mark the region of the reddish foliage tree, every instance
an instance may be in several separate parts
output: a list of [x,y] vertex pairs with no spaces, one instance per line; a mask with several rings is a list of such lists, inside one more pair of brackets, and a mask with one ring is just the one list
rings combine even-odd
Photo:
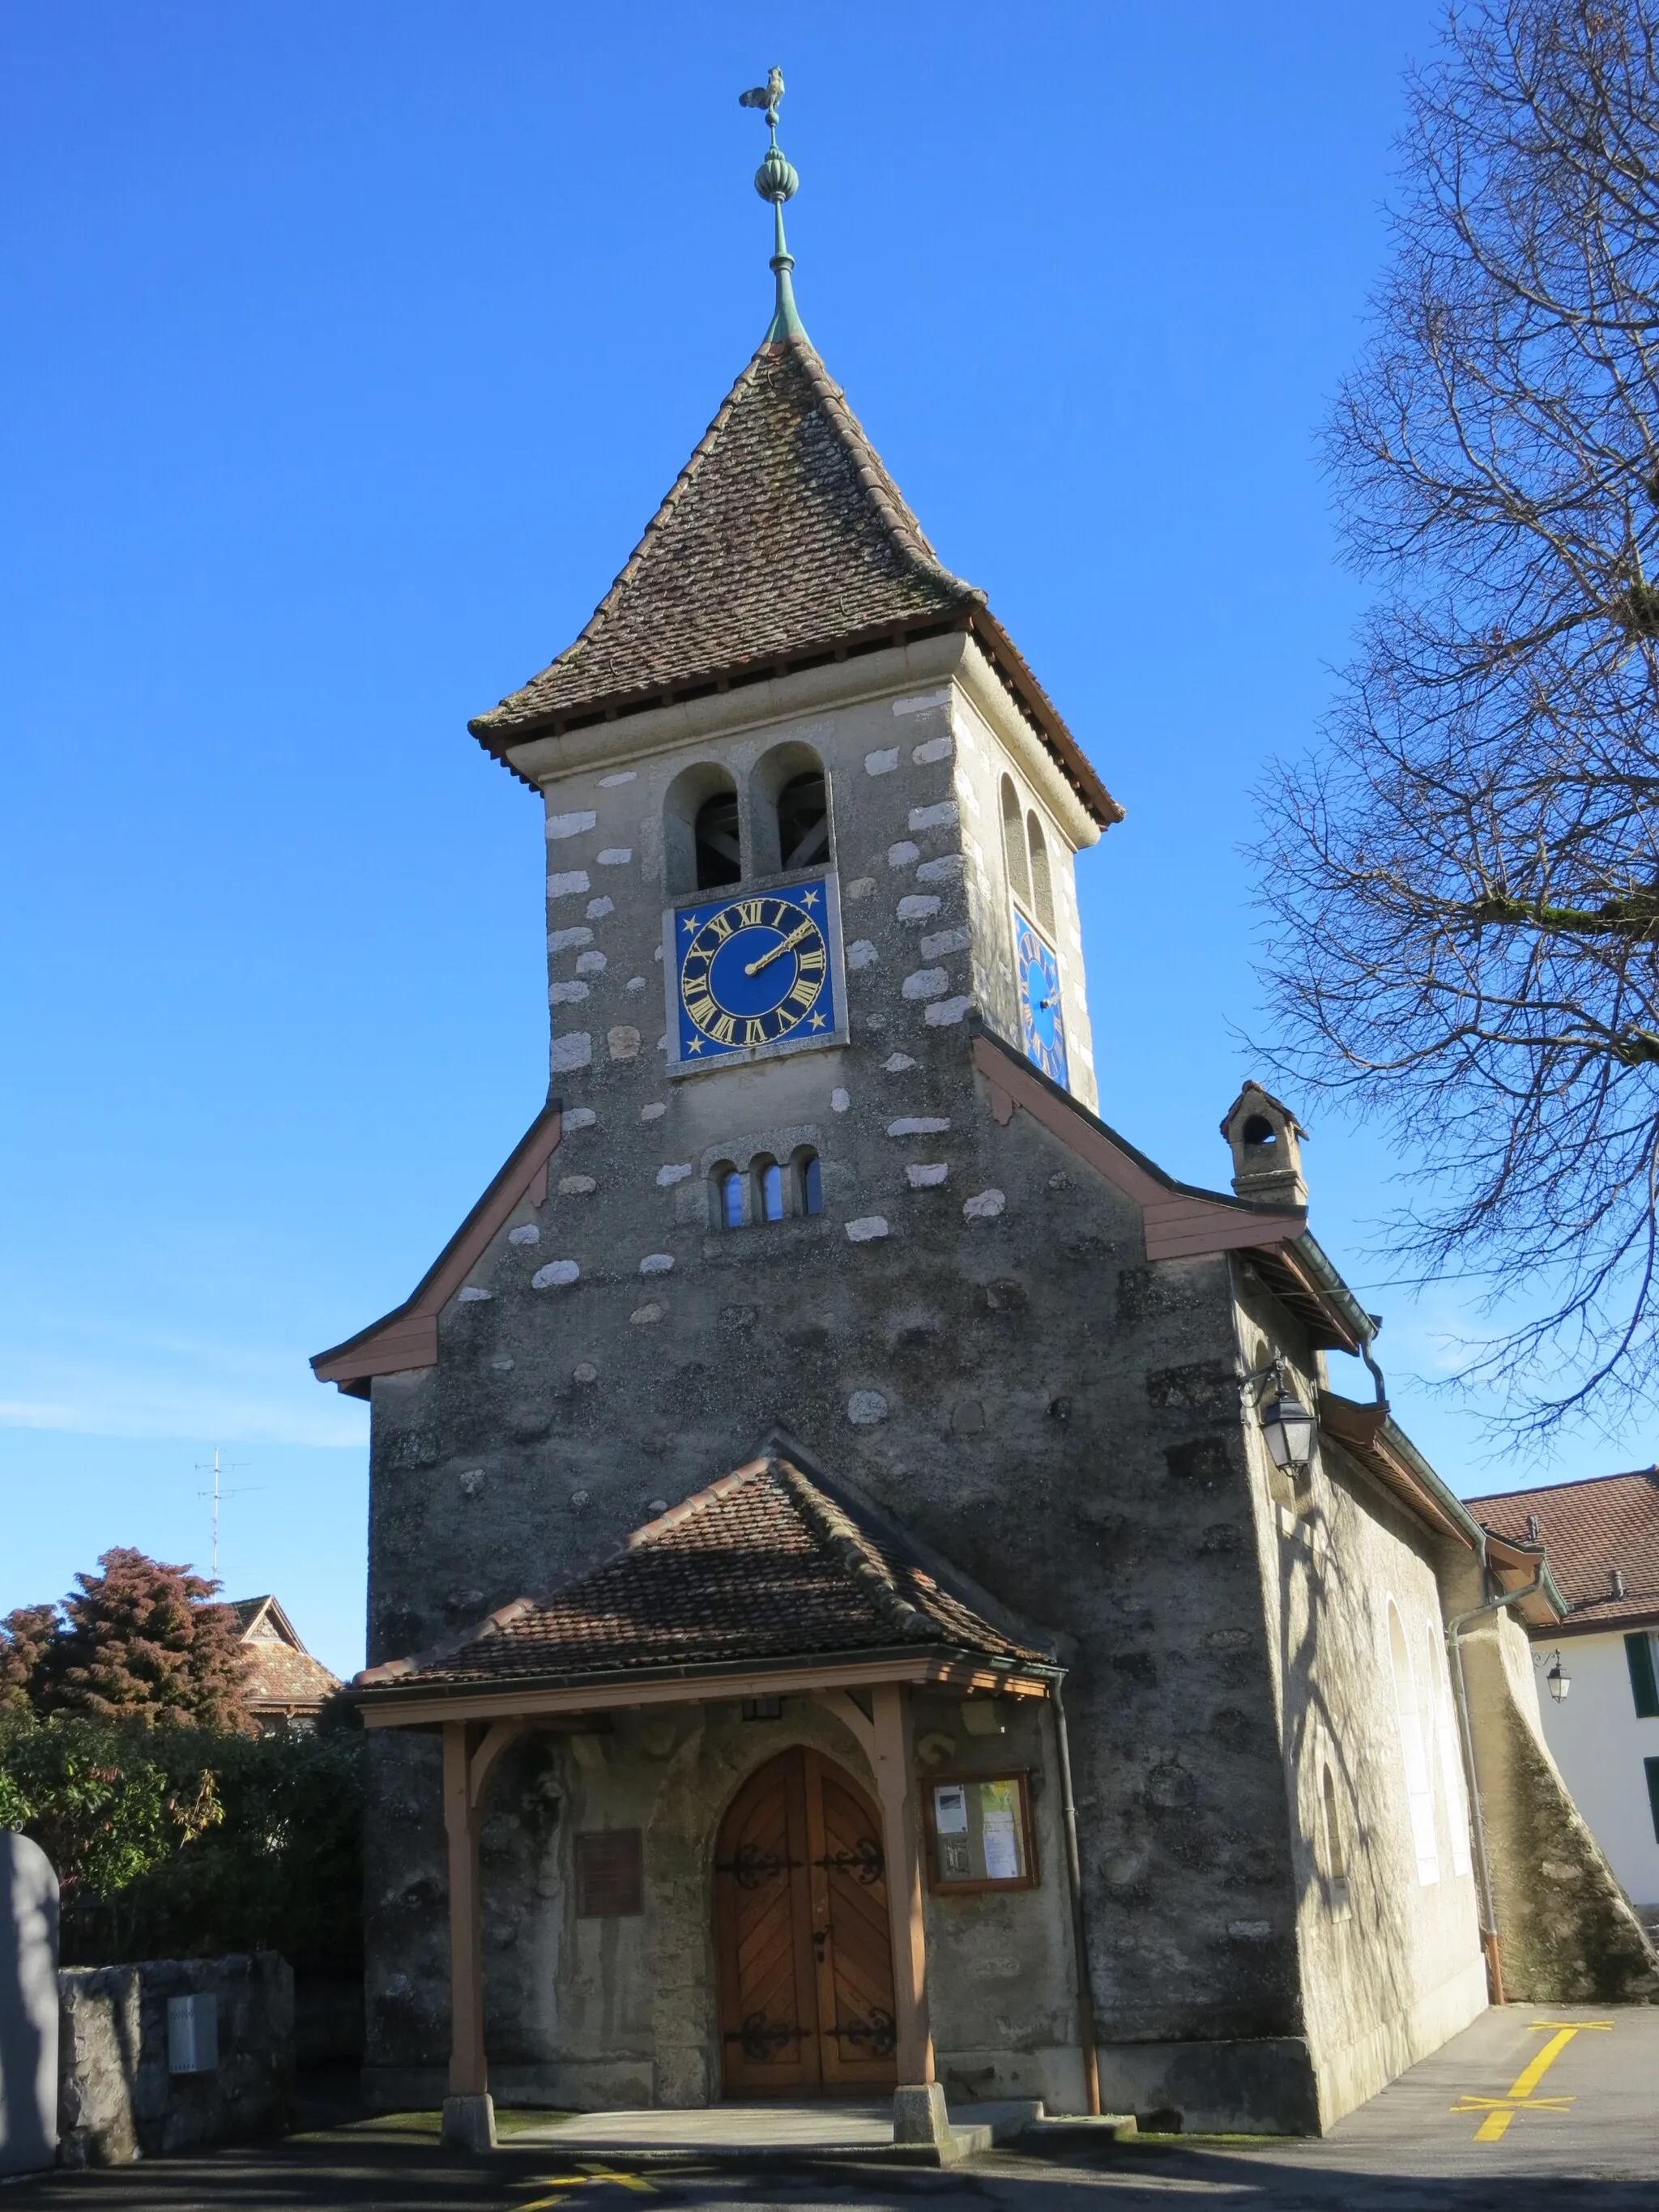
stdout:
[[58,1633],[60,1622],[56,1605],[26,1606],[11,1611],[0,1624],[0,1712],[32,1710],[40,1690],[44,1663]]
[[107,1720],[187,1723],[206,1729],[251,1734],[254,1727],[243,1698],[242,1681],[246,1662],[233,1609],[210,1601],[219,1586],[182,1566],[156,1561],[133,1547],[115,1547],[100,1556],[100,1574],[76,1576],[80,1590],[63,1601],[65,1621],[37,1663],[35,1703],[39,1711],[74,1712]]

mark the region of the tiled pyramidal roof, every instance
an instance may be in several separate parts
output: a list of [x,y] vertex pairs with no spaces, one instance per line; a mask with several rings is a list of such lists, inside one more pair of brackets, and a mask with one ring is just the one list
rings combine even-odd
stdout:
[[492,750],[518,741],[554,717],[697,683],[984,604],[984,594],[944,568],[810,342],[795,338],[763,346],[746,367],[617,580],[575,641],[537,677],[469,726]]
[[[1659,1620],[1659,1468],[1467,1500],[1468,1508],[1481,1523],[1516,1541],[1527,1540],[1527,1516],[1536,1515],[1551,1569],[1571,1608],[1564,1626],[1619,1626]],[[1613,1595],[1613,1571],[1623,1579],[1624,1595]]]
[[444,1647],[369,1669],[356,1677],[359,1687],[478,1685],[888,1651],[902,1647],[940,1646],[994,1660],[1051,1666],[1052,1655],[1012,1638],[938,1583],[898,1540],[865,1524],[787,1460],[774,1455],[734,1472],[634,1533],[615,1559],[543,1601],[520,1598]]

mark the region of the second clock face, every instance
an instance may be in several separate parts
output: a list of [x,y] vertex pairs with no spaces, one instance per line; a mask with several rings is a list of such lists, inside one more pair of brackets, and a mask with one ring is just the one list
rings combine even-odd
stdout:
[[1068,1066],[1060,1000],[1060,981],[1057,956],[1024,915],[1015,914],[1015,950],[1023,1042],[1027,1057],[1047,1075],[1063,1086],[1068,1085]]
[[824,883],[818,881],[775,893],[736,896],[679,913],[674,918],[679,1060],[682,1065],[711,1061],[726,1054],[787,1042],[828,1039],[836,1029]]

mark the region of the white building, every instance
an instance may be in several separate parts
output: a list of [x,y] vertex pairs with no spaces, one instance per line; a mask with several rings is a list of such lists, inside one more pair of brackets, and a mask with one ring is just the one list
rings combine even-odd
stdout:
[[1575,1800],[1628,1896],[1649,1926],[1659,1923],[1659,1467],[1583,1481],[1468,1501],[1477,1519],[1505,1537],[1544,1541],[1554,1576],[1571,1609],[1559,1627],[1533,1630],[1534,1666],[1545,1737]]

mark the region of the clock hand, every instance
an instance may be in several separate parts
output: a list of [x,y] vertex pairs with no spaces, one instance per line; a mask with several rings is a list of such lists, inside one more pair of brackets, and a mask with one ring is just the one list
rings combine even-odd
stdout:
[[813,929],[815,926],[809,919],[756,960],[745,965],[744,975],[751,977],[790,949]]

